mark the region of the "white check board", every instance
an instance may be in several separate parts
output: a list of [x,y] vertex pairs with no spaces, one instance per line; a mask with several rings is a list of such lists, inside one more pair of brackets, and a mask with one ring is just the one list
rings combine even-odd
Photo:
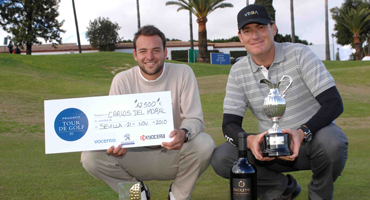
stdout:
[[133,94],[93,97],[67,99],[53,100],[48,100],[44,101],[45,122],[45,154],[72,152],[94,150],[105,150],[113,145],[116,146],[121,145],[125,148],[145,146],[161,145],[162,142],[168,142],[173,140],[169,136],[170,132],[174,129],[173,121],[171,91],[160,92]]

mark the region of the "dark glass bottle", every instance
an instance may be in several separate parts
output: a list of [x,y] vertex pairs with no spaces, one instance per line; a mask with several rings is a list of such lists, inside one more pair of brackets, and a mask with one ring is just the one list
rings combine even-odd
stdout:
[[255,168],[252,164],[248,162],[247,155],[247,148],[246,133],[239,133],[238,138],[239,159],[235,162],[231,169],[230,176],[230,186],[231,200],[257,200],[257,172]]

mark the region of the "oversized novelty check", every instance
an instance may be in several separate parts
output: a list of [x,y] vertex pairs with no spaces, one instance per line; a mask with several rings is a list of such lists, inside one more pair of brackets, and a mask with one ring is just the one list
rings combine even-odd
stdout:
[[46,154],[82,151],[95,150],[105,150],[113,145],[116,146],[121,145],[125,148],[134,147],[159,145],[163,142],[168,142],[173,140],[169,136],[170,132],[174,129],[173,120],[171,94],[169,90],[165,92],[159,92],[108,96],[53,100],[47,100],[44,102],[45,122],[45,148]]

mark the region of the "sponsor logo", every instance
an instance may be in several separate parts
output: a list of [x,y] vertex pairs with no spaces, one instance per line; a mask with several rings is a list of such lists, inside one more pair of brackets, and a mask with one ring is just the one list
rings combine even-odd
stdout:
[[55,119],[54,124],[54,129],[56,133],[59,137],[60,138],[66,141],[72,142],[78,140],[84,136],[88,129],[89,124],[88,119],[84,112],[76,108],[69,108],[60,112]]
[[126,141],[128,142],[124,141],[126,142],[121,142],[122,147],[124,145],[133,145],[136,143],[133,141]]
[[165,138],[165,134],[159,134],[155,135],[142,135],[140,136],[140,140],[144,141],[147,140],[159,139],[163,139]]
[[133,141],[131,141],[130,136],[130,134],[125,134],[124,137],[125,141],[121,142],[121,145],[131,145],[136,143]]
[[94,143],[97,144],[99,144],[112,143],[116,142],[116,139],[112,138],[114,139],[106,139],[94,140]]
[[124,135],[125,141],[130,140],[130,134],[126,134]]
[[145,141],[145,135],[141,135],[143,136],[140,136],[140,140]]
[[250,11],[244,14],[246,17],[253,15],[259,14],[258,11]]

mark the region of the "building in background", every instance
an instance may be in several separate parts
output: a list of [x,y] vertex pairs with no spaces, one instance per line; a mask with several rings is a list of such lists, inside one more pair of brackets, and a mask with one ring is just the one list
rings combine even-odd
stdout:
[[[67,44],[58,45],[57,49],[53,48],[51,44],[37,45],[32,45],[32,55],[45,55],[68,54],[73,54],[79,52],[78,45],[74,43],[66,43]],[[245,51],[244,46],[239,42],[231,42],[227,43],[208,43],[208,51],[217,51],[223,53],[230,54],[230,51]],[[168,59],[172,61],[171,55],[171,51],[178,50],[186,50],[190,49],[190,42],[176,41],[167,41],[166,45],[168,52]],[[320,45],[307,45],[321,60],[325,60],[325,45],[324,44]],[[133,53],[133,43],[118,43],[115,51],[118,52],[129,53]],[[348,60],[353,51],[349,46],[342,47],[337,45],[336,48],[339,48],[339,52],[341,60]],[[98,52],[98,49],[94,49],[89,45],[81,45],[82,53]],[[5,53],[8,52],[2,49],[6,49],[6,46],[0,46],[0,53]],[[196,41],[194,44],[194,49],[198,49],[198,44]],[[333,46],[331,45],[330,51],[333,52]],[[26,54],[24,50],[22,50],[22,54]],[[335,56],[333,59],[331,55],[331,60],[335,60]],[[338,49],[335,49],[335,54]]]

